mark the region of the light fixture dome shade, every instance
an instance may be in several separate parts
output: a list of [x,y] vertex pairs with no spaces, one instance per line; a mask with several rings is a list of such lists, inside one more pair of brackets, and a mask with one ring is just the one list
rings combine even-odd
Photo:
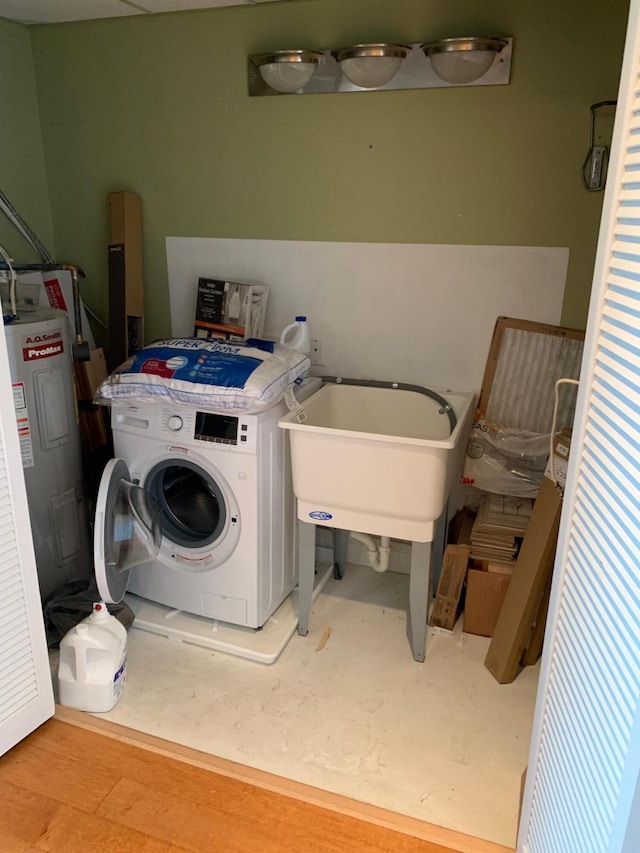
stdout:
[[333,55],[337,60],[344,75],[355,86],[365,89],[374,89],[382,87],[393,79],[398,72],[403,61],[410,51],[409,47],[404,45],[377,43],[359,44],[333,51]]
[[282,50],[254,57],[253,61],[258,68],[263,81],[273,90],[281,93],[290,94],[302,89],[312,78],[322,54],[318,52],[305,50]]
[[455,84],[466,84],[474,82],[484,76],[493,64],[496,56],[508,43],[506,39],[477,37],[461,37],[441,40],[422,45],[422,50],[429,59],[434,73],[445,82]]

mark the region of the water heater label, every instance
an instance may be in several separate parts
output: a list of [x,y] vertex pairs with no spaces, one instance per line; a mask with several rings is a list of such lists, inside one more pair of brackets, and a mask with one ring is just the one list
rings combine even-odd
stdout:
[[13,400],[15,409],[26,409],[26,404],[24,386],[24,382],[12,383]]
[[29,468],[35,466],[31,433],[24,387],[24,383],[12,383],[13,397],[22,463],[23,468]]
[[64,352],[64,348],[63,339],[51,342],[28,345],[23,348],[23,360],[26,361],[36,360],[56,356]]

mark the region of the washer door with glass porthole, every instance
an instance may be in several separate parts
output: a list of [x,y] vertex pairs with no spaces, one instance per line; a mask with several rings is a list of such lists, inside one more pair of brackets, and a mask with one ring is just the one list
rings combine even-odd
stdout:
[[109,603],[119,603],[126,592],[131,569],[152,562],[159,553],[162,538],[161,523],[161,509],[154,499],[144,490],[132,482],[129,470],[124,460],[116,458],[109,461],[105,467],[98,492],[94,525],[94,558],[96,581],[102,599]]
[[165,539],[184,549],[198,549],[215,545],[225,532],[229,510],[222,487],[209,472],[190,460],[172,457],[162,460],[152,467],[144,477],[144,489],[160,507],[162,534]]

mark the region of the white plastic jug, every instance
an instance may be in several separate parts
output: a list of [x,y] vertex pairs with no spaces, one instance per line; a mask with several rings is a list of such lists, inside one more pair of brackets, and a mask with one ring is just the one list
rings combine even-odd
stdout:
[[280,343],[290,349],[307,354],[311,352],[311,345],[309,329],[306,316],[296,316],[295,322],[285,327],[281,334]]
[[127,635],[126,628],[114,617],[109,614],[105,602],[94,603],[92,614],[69,631],[61,640],[58,673],[59,703],[63,705],[89,712],[107,712],[116,704],[126,684],[126,649]]

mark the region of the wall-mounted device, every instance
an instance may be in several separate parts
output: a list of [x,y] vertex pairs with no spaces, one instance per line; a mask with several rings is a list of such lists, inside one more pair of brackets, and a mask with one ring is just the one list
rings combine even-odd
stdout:
[[595,114],[597,110],[606,107],[615,107],[618,101],[610,100],[590,105],[590,132],[589,149],[582,168],[583,182],[586,190],[592,192],[604,190],[609,153],[609,147],[605,145],[595,145]]

